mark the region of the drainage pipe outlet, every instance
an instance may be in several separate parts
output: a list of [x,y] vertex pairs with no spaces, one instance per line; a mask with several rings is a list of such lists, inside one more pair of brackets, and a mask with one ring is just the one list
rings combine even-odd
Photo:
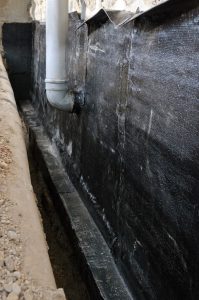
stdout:
[[66,48],[68,33],[68,0],[47,0],[46,5],[47,5],[46,10],[46,92],[47,98],[50,104],[57,109],[69,112],[73,112],[74,107],[75,97],[73,93],[68,91],[66,79]]

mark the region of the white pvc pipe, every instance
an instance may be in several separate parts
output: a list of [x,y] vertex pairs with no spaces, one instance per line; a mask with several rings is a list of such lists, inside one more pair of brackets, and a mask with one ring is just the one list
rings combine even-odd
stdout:
[[47,98],[50,104],[54,107],[61,110],[72,112],[74,105],[74,95],[68,91],[67,87],[66,76],[66,47],[68,32],[68,0],[47,0],[46,5],[46,92]]

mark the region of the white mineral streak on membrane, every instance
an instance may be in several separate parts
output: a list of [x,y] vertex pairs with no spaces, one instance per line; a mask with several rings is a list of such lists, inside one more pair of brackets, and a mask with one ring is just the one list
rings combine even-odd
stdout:
[[185,270],[187,270],[187,264],[183,256],[177,243],[175,239],[167,232],[168,237],[171,239],[174,245],[174,246],[176,249],[178,253],[182,263]]
[[99,43],[94,44],[96,45],[90,45],[89,43],[89,49],[90,49],[95,52],[98,52],[105,53],[105,51],[99,47]]
[[[152,8],[170,0],[69,0],[69,12],[77,11],[78,13],[82,13],[85,19],[88,19],[95,15],[99,10],[103,8],[107,11],[127,11],[136,14],[139,10],[139,12],[143,12],[147,11]],[[45,21],[45,12],[46,0],[32,0],[32,5],[30,10],[31,16],[34,20]]]
[[148,128],[147,135],[147,141],[146,139],[147,146],[146,144],[147,149],[146,156],[147,154],[146,165],[146,171],[150,179],[151,176],[152,178],[152,173],[150,167],[150,163],[148,155],[148,146],[149,136],[151,131],[153,116],[153,111],[151,108],[150,115]]
[[84,180],[83,176],[81,176],[80,179],[80,183],[82,186],[82,187],[84,190],[88,195],[91,201],[95,204],[97,203],[96,200],[95,196],[89,191],[89,188],[87,184]]
[[72,149],[73,151],[72,145],[73,147],[72,142],[71,140],[67,146],[67,151],[70,157],[72,154]]
[[151,109],[149,123],[147,135],[148,133],[148,137],[149,135],[151,130],[153,115],[153,110]]

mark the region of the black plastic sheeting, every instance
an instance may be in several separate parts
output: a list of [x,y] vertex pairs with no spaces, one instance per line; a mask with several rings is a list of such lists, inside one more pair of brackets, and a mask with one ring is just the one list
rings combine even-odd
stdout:
[[70,30],[69,52],[66,65],[68,70],[69,86],[72,90],[85,92],[86,105],[79,115],[71,115],[56,111],[48,105],[45,95],[45,26],[36,23],[34,33],[34,50],[32,92],[34,105],[44,123],[49,135],[58,146],[65,166],[72,180],[107,241],[119,268],[130,288],[137,291],[138,299],[174,300],[195,300],[199,298],[199,236],[198,232],[199,220],[198,213],[199,175],[198,100],[199,3],[195,0],[172,0],[122,27],[116,28],[107,19],[91,22],[76,30],[81,23],[76,14],[70,17]]
[[9,74],[9,78],[13,87],[16,100],[25,100],[29,98],[29,95],[31,83],[31,70],[32,48],[32,23],[8,23],[4,24],[2,30],[3,42],[8,69]]

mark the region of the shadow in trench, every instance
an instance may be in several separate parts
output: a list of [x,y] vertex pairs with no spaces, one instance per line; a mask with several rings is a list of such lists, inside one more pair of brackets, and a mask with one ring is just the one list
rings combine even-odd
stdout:
[[42,172],[40,169],[40,164],[34,156],[34,151],[32,151],[32,146],[27,139],[26,135],[26,139],[28,146],[28,154],[31,177],[33,188],[36,195],[38,207],[39,208],[43,224],[45,234],[49,249],[49,255],[53,270],[56,282],[58,288],[62,288],[64,289],[67,300],[90,300],[89,294],[86,286],[83,280],[78,264],[78,260],[75,253],[73,246],[70,240],[65,231],[64,225],[61,223],[59,215],[53,203],[53,200],[46,183],[43,177]]

